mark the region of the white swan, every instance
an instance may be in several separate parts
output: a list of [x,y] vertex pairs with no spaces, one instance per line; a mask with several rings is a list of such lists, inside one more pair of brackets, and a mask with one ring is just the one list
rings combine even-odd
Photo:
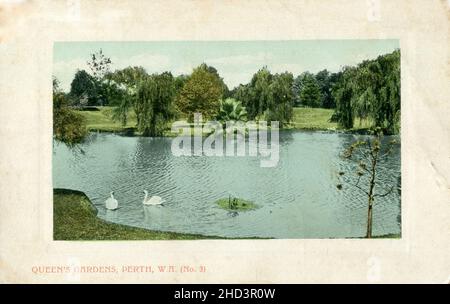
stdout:
[[110,194],[110,196],[105,202],[106,209],[111,210],[116,210],[118,207],[118,202],[114,197],[114,191],[111,191]]
[[148,193],[145,189],[144,191],[145,195],[143,202],[144,205],[163,205],[164,200],[161,197],[157,196],[153,196],[149,198],[148,197]]

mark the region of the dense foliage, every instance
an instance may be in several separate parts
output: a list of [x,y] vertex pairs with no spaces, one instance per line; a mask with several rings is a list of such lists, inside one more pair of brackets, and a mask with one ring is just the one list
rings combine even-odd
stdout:
[[281,126],[291,121],[293,113],[294,95],[292,88],[293,84],[293,75],[287,72],[279,74],[271,74],[266,66],[254,74],[249,84],[239,86],[233,93],[233,97],[243,103],[248,113],[248,119],[253,120],[261,119],[271,121],[279,121]]
[[398,133],[400,128],[400,53],[398,50],[393,53],[381,56],[374,60],[367,60],[355,67],[348,67],[344,68],[341,81],[337,83],[333,90],[336,102],[336,114],[338,121],[343,128],[352,128],[355,119],[369,119],[372,123],[372,127],[383,129],[386,133]]
[[333,95],[333,89],[342,76],[342,72],[332,73],[325,69],[315,74],[308,72],[304,72],[295,78],[293,86],[293,90],[295,97],[295,105],[302,107],[309,107],[332,108],[336,107],[335,99]]
[[74,78],[71,84],[70,97],[75,101],[74,104],[79,106],[94,105],[98,104],[98,94],[97,90],[96,81],[94,77],[93,77],[84,70],[78,70],[76,73]]
[[87,133],[85,122],[82,116],[69,108],[69,103],[68,99],[64,93],[60,91],[58,81],[55,77],[53,80],[53,130],[54,140],[65,143],[67,146],[72,147],[83,141]]
[[[182,117],[192,121],[193,113],[200,112],[204,119],[213,119],[217,117],[222,120],[228,117],[238,119],[279,121],[281,128],[292,122],[294,106],[303,107],[336,109],[332,118],[343,129],[353,128],[355,123],[364,121],[365,127],[380,128],[387,133],[398,133],[400,128],[400,50],[365,61],[355,66],[348,66],[335,73],[324,70],[314,74],[307,71],[295,77],[289,72],[272,74],[266,66],[255,73],[247,84],[241,84],[230,91],[214,67],[202,64],[195,68],[191,74],[175,76],[168,72],[150,75],[141,67],[130,67],[110,72],[111,60],[100,51],[92,55],[89,62],[90,72],[82,70],[77,72],[71,84],[71,90],[68,96],[74,105],[114,105],[113,118],[126,124],[129,111],[133,109],[137,118],[137,127],[144,135],[160,136],[171,119]],[[245,111],[245,115],[231,113],[239,103],[238,109]],[[233,102],[227,99],[232,98]]]
[[90,60],[86,62],[91,72],[90,74],[84,70],[78,70],[71,84],[71,88],[69,96],[73,105],[82,106],[94,106],[98,105],[100,106],[107,105],[114,93],[111,89],[115,88],[110,85],[110,78],[106,77],[110,72],[111,59],[103,54],[101,49],[97,52],[90,55]]
[[312,107],[322,107],[321,100],[322,102],[322,94],[321,89],[315,75],[308,72],[304,72],[296,78],[295,82],[294,91],[297,97],[297,105],[301,106]]
[[151,75],[141,82],[137,90],[135,105],[135,109],[137,120],[137,124],[138,130],[142,132],[144,136],[161,136],[166,127],[167,122],[171,120],[174,114],[173,101],[175,91],[173,77],[171,73],[165,72],[166,73]]
[[179,110],[183,113],[187,114],[189,120],[193,120],[193,113],[197,112],[202,113],[204,119],[213,118],[218,114],[219,106],[219,100],[223,97],[224,91],[224,83],[218,75],[217,71],[213,70],[205,64],[203,64],[193,70],[192,74],[188,77],[178,95],[176,101]]
[[236,100],[232,98],[228,98],[220,101],[220,105],[219,112],[217,116],[217,119],[222,122],[231,121],[245,121],[247,118],[247,113],[246,108],[242,106],[241,102]]

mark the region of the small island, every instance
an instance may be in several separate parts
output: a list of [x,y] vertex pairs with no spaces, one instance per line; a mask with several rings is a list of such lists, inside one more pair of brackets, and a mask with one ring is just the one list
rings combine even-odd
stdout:
[[217,200],[216,203],[220,208],[230,211],[248,211],[253,210],[258,208],[258,205],[253,202],[239,198],[234,198],[230,196],[230,197]]

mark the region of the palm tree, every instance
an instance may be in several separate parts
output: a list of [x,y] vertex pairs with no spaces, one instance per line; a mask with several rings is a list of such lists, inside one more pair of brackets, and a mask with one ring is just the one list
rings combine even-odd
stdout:
[[232,121],[245,121],[247,118],[247,112],[245,107],[243,107],[241,102],[235,99],[231,98],[226,98],[228,99],[222,100],[220,102],[220,106],[219,113],[217,117],[217,119],[223,122],[234,120]]

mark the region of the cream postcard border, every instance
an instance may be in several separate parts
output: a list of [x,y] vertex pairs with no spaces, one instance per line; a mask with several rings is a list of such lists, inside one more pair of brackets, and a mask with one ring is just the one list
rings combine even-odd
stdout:
[[[450,148],[449,134],[450,48],[450,0],[346,0],[296,1],[268,0],[230,1],[102,0],[98,1],[78,0],[31,1],[0,0],[0,175],[0,282],[68,282],[109,282],[174,283],[201,282],[283,283],[348,282],[367,283],[422,282],[447,283],[450,279]],[[314,39],[399,39],[401,48],[402,156],[402,238],[365,240],[347,239],[329,239],[154,241],[52,241],[52,123],[51,85],[53,45],[54,41],[143,41],[178,40],[291,40]],[[153,273],[83,274],[75,277],[64,274],[33,274],[32,266],[73,265],[205,265],[206,273]]]

